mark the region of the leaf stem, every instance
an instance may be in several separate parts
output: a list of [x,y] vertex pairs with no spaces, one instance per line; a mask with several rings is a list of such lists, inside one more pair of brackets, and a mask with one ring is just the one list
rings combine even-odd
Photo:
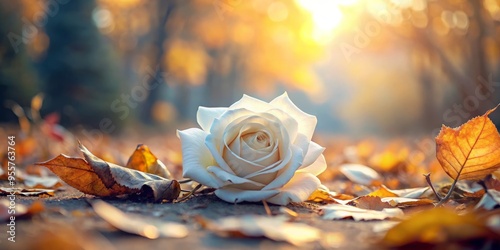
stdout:
[[177,202],[181,202],[186,200],[193,195],[196,191],[202,187],[202,184],[198,184],[196,187],[183,197],[181,199],[177,200]]
[[442,197],[438,194],[433,185],[430,178],[430,173],[426,173],[428,174],[424,174],[426,180],[433,192],[438,200],[439,201],[443,200],[442,199]]
[[457,182],[458,182],[462,168],[455,179],[450,188],[448,192],[445,197],[442,198],[438,204],[436,204],[436,207],[438,207],[442,205],[449,200],[455,188]]

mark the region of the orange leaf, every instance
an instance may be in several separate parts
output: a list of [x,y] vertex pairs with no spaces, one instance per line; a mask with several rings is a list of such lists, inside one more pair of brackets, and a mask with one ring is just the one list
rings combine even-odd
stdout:
[[145,173],[135,170],[126,168],[110,163],[103,161],[95,156],[82,145],[80,145],[80,149],[83,153],[85,159],[68,157],[64,155],[60,155],[53,159],[48,161],[35,164],[45,166],[61,178],[66,183],[84,193],[99,196],[115,196],[127,194],[144,194],[147,198],[152,197],[155,201],[170,200],[177,198],[180,192],[180,184],[175,180],[170,180],[156,175]]
[[141,144],[139,144],[134,152],[129,159],[126,166],[128,168],[138,170],[142,172],[154,174],[169,179],[173,178],[164,164],[159,160],[157,158],[150,150],[148,146]]
[[458,215],[455,210],[444,208],[437,208],[418,213],[389,230],[383,239],[382,244],[391,248],[418,249],[424,249],[428,248],[437,249],[444,249],[451,246],[469,246],[463,244],[468,241],[469,243],[485,242],[489,239],[498,241],[499,235],[488,227],[484,219],[475,214]]
[[366,195],[366,196],[370,196],[383,198],[388,197],[398,197],[398,195],[388,190],[385,186],[381,186],[380,188]]
[[489,174],[500,168],[500,135],[494,124],[487,116],[497,108],[495,108],[488,111],[483,115],[472,119],[458,128],[453,129],[443,125],[442,129],[436,138],[437,154],[437,158],[445,171],[451,178],[462,180],[475,180],[482,179]]
[[308,201],[316,202],[333,203],[337,203],[336,199],[337,200],[349,200],[354,199],[354,197],[350,195],[342,194],[337,194],[321,189],[317,189],[311,194],[307,200]]

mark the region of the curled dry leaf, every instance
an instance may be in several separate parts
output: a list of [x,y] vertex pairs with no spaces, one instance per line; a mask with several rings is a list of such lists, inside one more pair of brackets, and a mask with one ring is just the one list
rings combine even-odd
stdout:
[[177,198],[180,192],[180,184],[175,180],[171,180],[152,174],[150,174],[127,168],[103,161],[95,156],[82,145],[80,145],[80,149],[86,159],[69,157],[62,154],[51,160],[45,162],[37,163],[35,165],[41,165],[46,167],[56,174],[66,183],[84,193],[103,197],[130,194],[142,194],[147,198],[151,198],[157,202],[164,200],[173,200]]
[[380,211],[371,210],[358,208],[353,206],[340,204],[330,204],[325,206],[321,207],[323,214],[322,218],[328,220],[337,219],[352,218],[356,221],[367,220],[383,220],[388,218],[399,217],[404,215],[402,210],[398,208],[385,208]]
[[279,241],[285,241],[297,246],[303,245],[307,243],[319,240],[322,232],[318,229],[305,224],[288,222],[288,216],[278,216],[272,217],[266,216],[246,215],[239,217],[228,217],[213,221],[198,218],[199,223],[201,224],[209,230],[220,236],[227,237],[266,237],[272,240]]
[[492,113],[496,108],[487,111],[484,115],[472,119],[458,128],[450,128],[444,125],[436,139],[436,150],[437,158],[445,172],[453,179],[464,180],[477,180],[482,179],[496,170],[500,168],[500,134],[488,115]]
[[380,180],[382,178],[381,177],[376,171],[369,167],[359,164],[344,164],[339,167],[339,171],[345,175],[348,179],[356,183],[364,185],[370,185],[376,181]]
[[[458,215],[455,210],[440,207],[419,213],[402,222],[389,230],[382,241],[383,245],[389,247],[406,247],[421,248],[425,246],[434,246],[434,249],[441,249],[454,243],[460,243],[462,247],[467,248],[464,244],[468,241],[472,243],[485,242],[488,240],[499,242],[500,236],[488,227],[485,218],[480,218],[474,214]],[[473,248],[481,249],[476,244]]]
[[90,203],[97,214],[106,221],[115,227],[125,232],[140,235],[150,239],[154,239],[162,237],[177,238],[185,238],[188,234],[188,229],[185,225],[173,222],[164,222],[160,221],[156,218],[137,215],[122,212],[121,210],[103,201],[98,200]]
[[126,166],[128,168],[137,170],[142,172],[154,174],[163,177],[167,179],[172,179],[172,176],[164,164],[159,160],[157,158],[150,150],[148,146],[141,144],[139,144],[129,159]]

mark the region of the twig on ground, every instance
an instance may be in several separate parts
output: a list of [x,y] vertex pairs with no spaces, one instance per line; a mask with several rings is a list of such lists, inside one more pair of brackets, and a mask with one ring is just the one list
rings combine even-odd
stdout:
[[441,201],[442,199],[442,198],[436,191],[430,179],[430,173],[426,173],[428,174],[424,174],[426,180],[436,197],[437,197],[438,201]]
[[183,197],[182,198],[177,200],[177,202],[181,202],[186,200],[193,195],[196,191],[202,187],[202,184],[198,184],[196,187]]

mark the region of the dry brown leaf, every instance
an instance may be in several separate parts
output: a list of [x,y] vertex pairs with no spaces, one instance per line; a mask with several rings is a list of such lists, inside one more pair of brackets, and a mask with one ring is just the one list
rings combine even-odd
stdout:
[[121,212],[121,210],[103,201],[98,200],[91,203],[94,210],[99,216],[112,225],[122,231],[143,236],[150,239],[154,239],[162,237],[175,238],[185,238],[188,234],[188,229],[185,225],[173,222],[164,222],[160,221],[156,218]]
[[500,181],[497,179],[493,178],[492,179],[491,176],[488,177],[484,180],[484,183],[488,190],[489,189],[493,189],[499,191],[500,191]]
[[451,178],[462,180],[477,180],[482,179],[496,170],[500,167],[500,134],[493,123],[488,116],[497,108],[488,111],[483,115],[472,119],[458,128],[453,129],[443,125],[442,129],[436,139],[436,150],[437,158],[445,171]]
[[[494,240],[499,241],[500,235],[492,230],[486,225],[485,220],[480,218],[474,214],[458,215],[455,210],[444,208],[437,208],[419,213],[402,222],[389,230],[382,241],[383,245],[389,247],[412,247],[416,249],[431,245],[436,247],[432,249],[440,249],[454,243],[460,243],[462,248],[468,248],[463,245],[467,241],[481,240],[478,242],[486,242],[486,240]],[[473,248],[481,249],[477,245]]]
[[103,197],[130,194],[140,194],[159,202],[163,200],[173,200],[177,198],[180,192],[180,184],[175,180],[169,180],[159,176],[142,172],[135,170],[126,168],[110,163],[103,161],[95,156],[82,145],[80,145],[80,149],[86,159],[69,157],[62,154],[51,160],[35,164],[45,166],[61,178],[66,183],[84,193]]
[[128,168],[138,170],[143,172],[148,173],[154,174],[168,179],[172,179],[172,176],[164,164],[159,160],[157,158],[150,150],[148,146],[141,144],[139,144],[134,152],[129,159],[126,166]]
[[381,200],[381,197],[371,196],[363,196],[351,202],[358,208],[372,210],[381,211],[385,208],[394,208],[390,204]]
[[28,196],[35,196],[46,195],[53,196],[55,191],[55,190],[50,189],[30,188],[16,188],[0,187],[0,195],[11,195],[9,194]]

